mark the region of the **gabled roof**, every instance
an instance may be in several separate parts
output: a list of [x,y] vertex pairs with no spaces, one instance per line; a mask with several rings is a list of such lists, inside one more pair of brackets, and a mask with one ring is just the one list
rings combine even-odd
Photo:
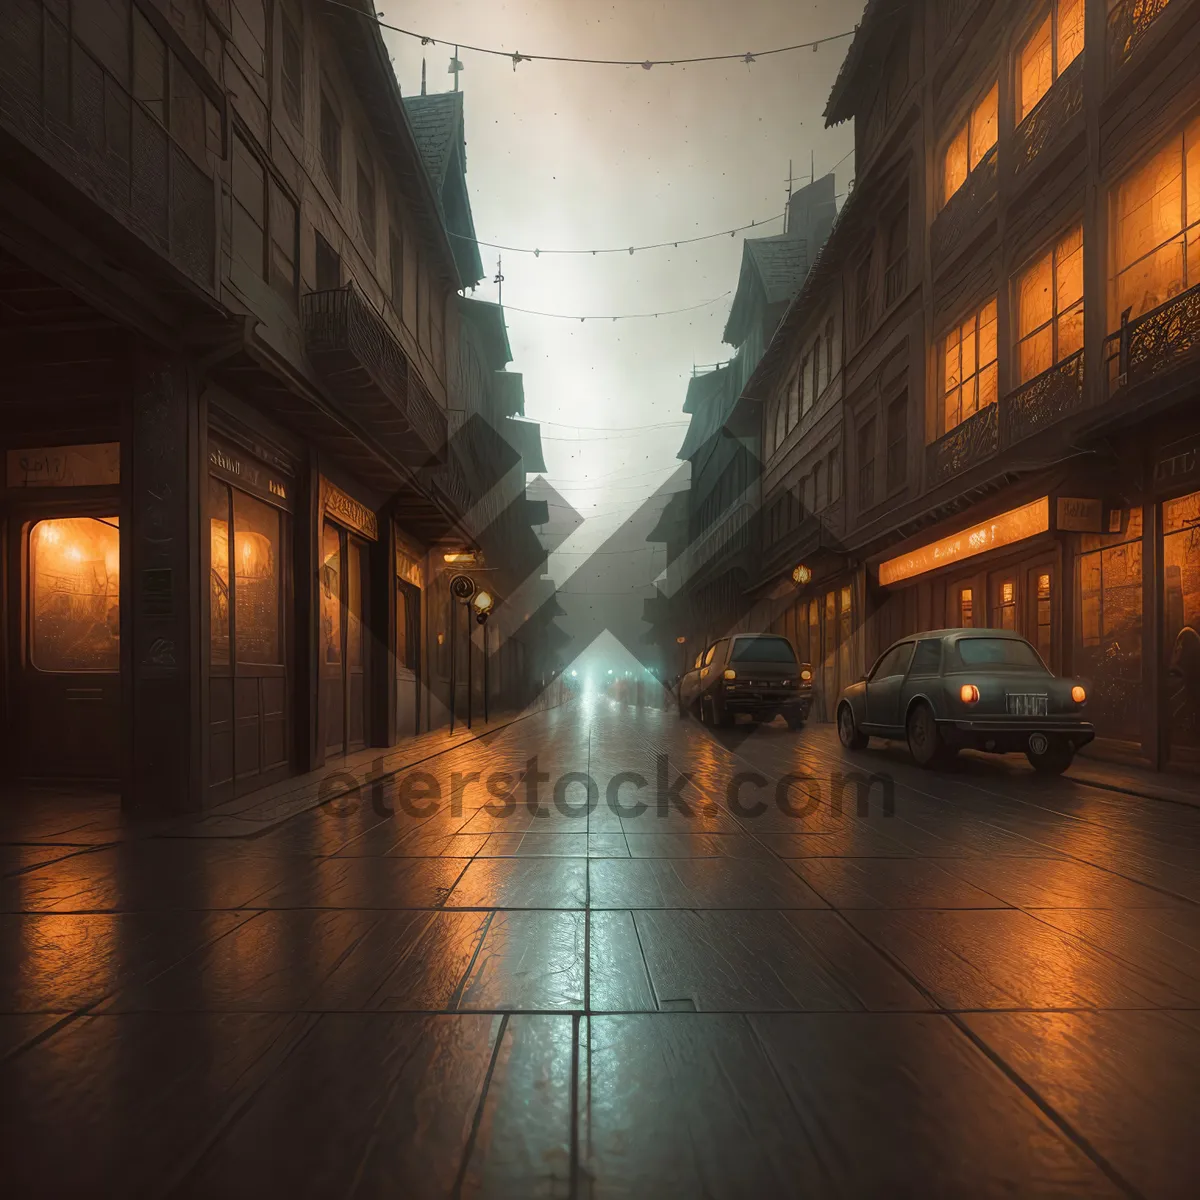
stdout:
[[742,262],[738,285],[722,340],[731,345],[739,346],[745,341],[759,305],[754,300],[767,307],[788,301],[795,292],[807,271],[808,261],[808,244],[804,231],[744,240]]
[[440,194],[455,150],[464,140],[464,120],[463,95],[460,91],[404,97],[404,102],[418,147],[435,188]]
[[824,114],[827,128],[854,117],[859,98],[856,94],[856,86],[868,71],[874,68],[881,70],[892,43],[891,35],[898,19],[910,14],[913,0],[867,0],[866,7],[832,89]]

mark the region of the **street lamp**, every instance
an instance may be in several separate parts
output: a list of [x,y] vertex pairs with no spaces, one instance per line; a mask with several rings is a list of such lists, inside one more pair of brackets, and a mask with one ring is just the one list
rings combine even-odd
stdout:
[[475,614],[476,621],[482,628],[483,648],[483,702],[485,726],[488,720],[489,665],[486,624],[494,605],[494,598],[487,590],[479,590],[470,601],[470,605]]

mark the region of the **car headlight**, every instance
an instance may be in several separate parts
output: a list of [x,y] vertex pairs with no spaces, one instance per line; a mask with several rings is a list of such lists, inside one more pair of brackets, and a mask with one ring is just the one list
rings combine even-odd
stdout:
[[731,668],[726,668],[723,673],[723,678],[728,681],[736,680],[737,674],[735,670]]
[[963,704],[976,704],[980,699],[980,692],[977,686],[973,684],[964,684],[960,689],[960,699]]
[[803,682],[811,682],[813,675],[812,671],[809,669],[805,669],[800,672],[800,677]]
[[1077,704],[1085,704],[1087,697],[1086,689],[1082,686],[1078,684],[1072,687],[1071,696],[1072,700]]

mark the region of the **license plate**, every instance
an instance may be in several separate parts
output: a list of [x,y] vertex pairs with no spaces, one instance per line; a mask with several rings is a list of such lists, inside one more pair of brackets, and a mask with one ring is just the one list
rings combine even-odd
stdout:
[[1010,715],[1019,716],[1045,716],[1048,712],[1048,694],[1006,694],[1007,710]]

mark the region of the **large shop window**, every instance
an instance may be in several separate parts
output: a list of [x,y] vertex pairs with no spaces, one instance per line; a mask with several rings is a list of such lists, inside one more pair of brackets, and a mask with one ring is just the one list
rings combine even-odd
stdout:
[[1056,243],[1051,251],[1021,274],[1017,288],[1017,315],[1018,337],[1017,361],[1018,383],[1024,383],[1083,349],[1084,327],[1083,230],[1078,225]]
[[1020,50],[1017,77],[1018,121],[1023,120],[1040,101],[1063,72],[1083,51],[1085,36],[1085,0],[1052,0],[1051,8]]
[[997,301],[993,298],[967,320],[952,330],[943,340],[941,357],[942,365],[941,381],[940,434],[948,432],[980,410],[997,401],[998,393]]
[[1114,209],[1115,268],[1112,322],[1115,326],[1127,308],[1134,319],[1200,283],[1200,117],[1174,137],[1147,162],[1118,185]]
[[[283,654],[280,553],[282,514],[266,504],[210,476],[209,485],[210,523],[210,660],[213,666],[226,666],[233,660],[244,664],[282,666]],[[233,528],[232,548],[229,534]]]
[[1143,614],[1142,511],[1134,508],[1125,535],[1084,535],[1077,563],[1078,617],[1077,673],[1093,680],[1089,707],[1099,735],[1129,742],[1139,742],[1142,732],[1142,644]]
[[998,130],[998,85],[994,85],[974,107],[955,131],[943,154],[942,188],[941,201],[944,206],[964,184],[970,174],[996,145]]
[[1200,766],[1200,491],[1163,504],[1164,616],[1163,626],[1166,667],[1167,713],[1170,756],[1173,762],[1191,767]]
[[43,673],[118,672],[120,663],[119,523],[115,517],[43,520],[36,523],[30,532],[30,658],[32,666]]

